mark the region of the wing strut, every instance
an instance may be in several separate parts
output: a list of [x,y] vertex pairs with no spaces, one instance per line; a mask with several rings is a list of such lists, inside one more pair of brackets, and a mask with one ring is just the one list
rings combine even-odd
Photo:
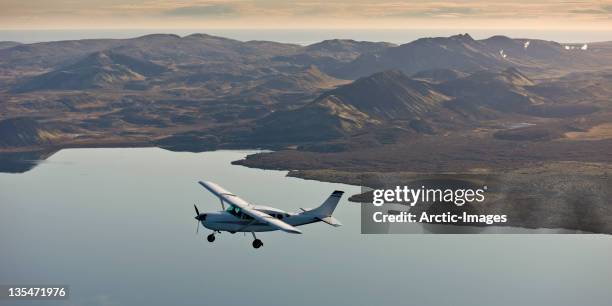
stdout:
[[219,196],[221,206],[223,211],[224,209],[225,211],[225,206],[222,198],[220,197]]
[[199,181],[198,183],[219,198],[233,206],[238,207],[244,213],[252,217],[256,220],[269,225],[277,229],[290,233],[301,234],[301,231],[293,226],[271,216],[261,211],[254,209],[254,206],[250,204],[246,201],[240,198],[216,184],[212,182]]

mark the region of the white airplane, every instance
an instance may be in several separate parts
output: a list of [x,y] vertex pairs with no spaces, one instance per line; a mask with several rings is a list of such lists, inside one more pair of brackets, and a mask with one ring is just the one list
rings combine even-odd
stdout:
[[[294,226],[298,226],[318,222],[323,222],[336,227],[343,225],[331,215],[332,214],[344,192],[342,191],[334,191],[319,207],[312,209],[307,209],[301,208],[302,212],[289,213],[276,208],[251,204],[212,182],[201,181],[198,183],[220,199],[222,210],[217,212],[200,213],[196,205],[194,205],[196,213],[195,219],[205,227],[212,230],[212,234],[208,235],[207,240],[212,243],[215,239],[215,232],[220,234],[223,230],[231,233],[242,232],[251,232],[253,236],[254,240],[252,244],[255,249],[263,246],[263,242],[255,237],[255,232],[262,232],[280,230],[290,233],[297,234],[303,233]],[[197,224],[197,233],[199,230],[200,224]],[[229,204],[226,210],[225,203]]]

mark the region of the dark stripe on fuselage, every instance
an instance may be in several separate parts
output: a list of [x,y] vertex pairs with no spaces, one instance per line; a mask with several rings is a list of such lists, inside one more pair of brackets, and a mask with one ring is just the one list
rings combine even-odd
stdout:
[[[212,222],[205,222],[210,225],[215,224],[230,224],[245,225],[249,224],[249,227],[254,226],[268,226],[272,227],[270,224],[262,222],[252,223],[248,220],[237,220],[235,221]],[[314,218],[309,221],[308,221],[294,225],[295,226],[299,226],[313,223],[321,221],[318,219],[314,219]]]

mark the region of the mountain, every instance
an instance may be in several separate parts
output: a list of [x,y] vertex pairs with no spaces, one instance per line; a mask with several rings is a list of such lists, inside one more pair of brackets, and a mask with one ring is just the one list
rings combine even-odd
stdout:
[[[243,90],[239,91],[238,98],[244,101],[252,101],[248,104],[254,105],[256,103],[264,104],[267,111],[294,108],[298,105],[302,105],[310,101],[324,90],[328,90],[337,86],[349,82],[347,81],[334,78],[326,74],[313,65],[308,67],[295,67],[294,69],[282,71],[255,79],[241,81]],[[260,112],[250,112],[249,117],[260,117]]]
[[128,81],[141,81],[149,77],[154,76],[167,71],[167,68],[153,63],[110,51],[96,52],[75,63],[32,78],[24,83],[18,85],[14,90],[16,92],[26,92],[40,90],[69,90],[102,88],[112,86],[118,86]]
[[374,52],[378,52],[390,47],[395,47],[395,44],[384,42],[376,42],[358,41],[347,39],[334,39],[330,40],[325,40],[321,42],[312,44],[305,47],[303,52],[315,56],[327,56],[341,60],[352,60],[363,54]]
[[402,45],[385,49],[378,52],[363,54],[353,61],[337,70],[335,76],[351,79],[370,74],[391,69],[398,69],[405,73],[410,75],[421,71],[435,69],[453,69],[465,72],[471,72],[486,69],[497,69],[507,66],[501,55],[486,50],[483,44],[475,40],[468,34],[447,37],[424,38]]
[[535,83],[515,68],[508,68],[500,72],[490,71],[478,71],[468,75],[447,70],[421,73],[416,75],[454,75],[449,81],[430,82],[409,77],[399,70],[391,70],[377,73],[325,92],[312,102],[296,109],[275,112],[257,121],[253,138],[263,142],[301,142],[324,141],[345,137],[361,133],[375,132],[384,129],[396,132],[386,132],[387,136],[399,133],[410,133],[433,134],[444,131],[451,131],[461,127],[477,126],[480,119],[496,119],[516,115],[539,115],[548,110],[542,106],[551,104],[550,100],[534,92],[537,87]]
[[118,54],[123,54],[137,59],[187,65],[221,60],[238,62],[250,58],[264,58],[291,53],[303,49],[298,45],[256,41],[246,42],[205,34],[194,34],[183,37],[172,34],[153,34],[129,39],[93,39],[47,42],[20,45],[10,48],[0,48],[0,67],[25,68],[41,68],[45,69],[68,65],[91,53],[110,50]]
[[300,71],[288,73],[284,73],[264,80],[262,84],[254,88],[255,91],[269,89],[283,91],[293,92],[297,91],[308,92],[316,91],[325,88],[330,88],[345,82],[345,81],[334,78],[320,71],[316,66],[312,65]]
[[314,64],[326,74],[343,79],[353,79],[392,69],[398,69],[409,75],[422,71],[436,69],[451,69],[463,72],[472,72],[485,69],[502,69],[513,65],[532,75],[550,75],[559,76],[570,71],[581,71],[603,67],[612,67],[612,51],[609,43],[593,43],[583,50],[584,44],[562,44],[550,41],[530,39],[514,39],[503,36],[495,36],[481,40],[475,40],[467,34],[445,37],[423,38],[400,46],[383,42],[370,42],[341,39],[327,40],[306,46],[265,41],[242,41],[205,34],[193,34],[182,37],[171,34],[152,34],[128,39],[92,39],[20,44],[9,42],[0,42],[0,69],[15,69],[29,74],[33,71],[41,72],[69,65],[94,52],[109,51],[139,59],[187,69],[194,66],[209,65],[218,73],[220,65],[224,71],[231,69],[238,70],[252,65],[293,66],[307,67]]
[[[466,34],[447,37],[423,38],[404,45],[346,40],[328,40],[306,46],[262,41],[242,41],[203,34],[183,36],[155,34],[129,39],[89,40],[26,44],[0,50],[0,94],[10,102],[4,106],[0,119],[27,116],[65,122],[84,130],[78,141],[100,142],[95,136],[105,132],[114,141],[151,140],[186,132],[183,143],[194,136],[218,135],[218,147],[276,143],[292,144],[310,142],[353,139],[364,135],[389,144],[402,132],[410,139],[428,134],[446,135],[458,131],[465,133],[479,128],[484,134],[491,125],[491,119],[526,122],[525,117],[534,116],[544,120],[586,115],[608,107],[610,76],[605,71],[612,61],[612,43],[596,43],[574,48],[553,42],[496,36],[476,41]],[[345,72],[351,79],[340,78]],[[142,131],[134,132],[135,127],[142,127]]]
[[[154,34],[140,37],[128,40],[120,45],[113,47],[112,51],[133,57],[151,61],[157,61],[166,63],[183,64],[196,64],[206,62],[223,60],[224,61],[241,61],[250,57],[263,57],[270,56],[273,50],[278,50],[278,44],[274,44],[274,48],[265,48],[264,44],[245,43],[237,40],[204,34],[193,34],[183,37],[176,35]],[[292,49],[295,46],[289,45]]]
[[558,58],[564,55],[564,49],[562,45],[556,42],[533,39],[514,39],[501,35],[497,35],[486,39],[478,41],[483,45],[484,49],[492,53],[498,53],[502,52],[508,60],[514,59],[527,60],[541,60],[550,61]]
[[0,122],[0,147],[8,147],[31,146],[46,144],[59,137],[61,133],[58,129],[46,127],[41,124],[32,118],[26,117],[18,117],[2,120]]
[[447,104],[448,107],[460,113],[467,115],[478,115],[479,109],[485,107],[496,111],[510,113],[516,113],[527,112],[530,106],[537,104],[542,103],[542,98],[529,91],[527,87],[535,85],[532,81],[515,68],[509,68],[500,72],[488,71],[478,71],[466,77],[453,80],[435,86],[440,92],[455,98]]
[[0,49],[5,49],[14,47],[20,45],[21,43],[13,41],[0,41]]
[[415,73],[412,78],[416,79],[425,80],[434,83],[441,83],[460,78],[467,76],[467,74],[456,70],[450,69],[430,69],[432,70],[427,70]]
[[253,137],[262,141],[281,142],[289,140],[309,141],[326,140],[348,135],[368,127],[387,125],[392,121],[399,120],[406,123],[406,128],[423,129],[427,124],[424,119],[429,114],[433,112],[443,113],[442,104],[449,98],[433,89],[429,83],[412,79],[401,72],[396,70],[383,72],[359,79],[351,83],[326,92],[312,102],[303,107],[293,110],[276,112],[258,121]]
[[275,42],[271,41],[255,40],[247,41],[244,44],[249,47],[262,53],[266,53],[274,55],[292,54],[294,53],[301,52],[304,48],[303,46],[295,44],[283,43]]
[[309,45],[290,54],[273,57],[272,60],[276,62],[302,66],[306,67],[314,65],[327,74],[332,74],[346,64],[354,60],[361,55],[381,51],[387,48],[397,46],[393,44],[384,42],[371,42],[357,41],[345,39],[332,39]]
[[409,75],[422,71],[438,69],[449,69],[467,73],[483,70],[502,70],[508,67],[517,67],[533,76],[545,77],[560,76],[570,71],[581,71],[598,70],[604,67],[612,68],[612,54],[609,43],[577,44],[561,44],[556,42],[534,39],[514,39],[499,35],[481,40],[474,40],[468,33],[446,37],[424,38],[399,46],[387,48],[376,52],[363,54],[348,64],[337,68],[329,74],[337,77],[351,79],[390,69],[398,69]]
[[396,70],[390,70],[359,79],[352,83],[327,92],[316,100],[315,103],[322,104],[341,104],[353,107],[359,111],[366,114],[371,118],[378,120],[410,120],[426,114],[439,108],[442,102],[449,98],[435,91],[431,85],[426,82],[415,80]]
[[91,53],[107,49],[120,44],[126,40],[114,39],[87,39],[83,40],[76,40],[34,43],[30,44],[23,44],[10,48],[0,49],[0,67],[19,69],[26,69],[39,68],[46,69],[72,62],[76,59],[79,59]]

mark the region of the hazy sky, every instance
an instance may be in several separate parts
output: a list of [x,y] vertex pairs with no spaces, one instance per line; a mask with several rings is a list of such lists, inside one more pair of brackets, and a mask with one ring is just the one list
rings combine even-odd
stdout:
[[0,0],[0,29],[82,29],[127,28],[274,28],[374,28],[481,28],[490,29],[499,28],[597,30],[608,30],[612,28],[612,1],[558,1],[536,0],[500,1],[435,1],[309,0],[303,1],[281,0],[267,0],[259,1],[237,0],[169,1],[157,0]]

